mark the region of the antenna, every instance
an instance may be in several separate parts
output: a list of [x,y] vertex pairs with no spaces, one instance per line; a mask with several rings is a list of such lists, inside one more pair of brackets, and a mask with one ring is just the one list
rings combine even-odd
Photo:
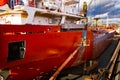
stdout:
[[107,28],[109,26],[108,19],[108,13],[107,16],[107,24],[106,22],[107,26],[106,24]]

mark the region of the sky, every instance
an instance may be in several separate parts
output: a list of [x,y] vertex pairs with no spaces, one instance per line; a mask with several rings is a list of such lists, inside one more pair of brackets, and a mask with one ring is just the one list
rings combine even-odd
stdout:
[[[92,0],[92,1],[91,5],[89,5],[88,10],[88,16],[90,16],[100,18],[105,22],[108,17],[109,24],[110,23],[116,23],[120,24],[120,0]],[[88,5],[91,1],[91,0],[82,0],[79,2],[83,3],[82,2],[86,1]]]

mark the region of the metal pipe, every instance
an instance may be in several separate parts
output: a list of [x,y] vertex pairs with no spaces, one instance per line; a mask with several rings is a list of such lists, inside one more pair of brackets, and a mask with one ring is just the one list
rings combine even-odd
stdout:
[[55,80],[57,76],[61,71],[69,62],[80,49],[80,47],[77,47],[73,53],[68,56],[68,57],[63,63],[57,70],[50,78],[49,80]]
[[100,74],[98,78],[98,80],[102,80],[100,79],[105,80],[106,80],[110,79],[114,68],[116,64],[116,61],[118,57],[120,49],[120,40],[119,42],[110,60],[108,64],[105,69],[101,69],[101,72],[99,69]]
[[110,61],[111,65],[107,65],[110,66],[109,69],[109,74],[108,78],[110,79],[111,76],[116,62],[119,52],[120,48],[120,40],[117,47],[115,50],[115,52],[114,52],[112,57]]

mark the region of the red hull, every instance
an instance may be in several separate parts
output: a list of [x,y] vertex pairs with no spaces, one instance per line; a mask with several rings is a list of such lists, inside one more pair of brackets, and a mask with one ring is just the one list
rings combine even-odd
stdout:
[[0,0],[0,6],[2,6],[6,4],[7,2],[7,0]]
[[[29,80],[35,77],[36,76],[44,73],[53,71],[58,68],[73,51],[77,48],[79,43],[81,42],[82,30],[69,31],[65,32],[60,32],[60,26],[51,26],[25,25],[26,26],[18,25],[1,25],[0,28],[0,44],[1,46],[0,51],[3,53],[0,53],[1,58],[0,59],[0,69],[2,69],[9,68],[14,74],[9,77],[9,80]],[[106,35],[101,39],[96,39],[96,41],[94,41],[94,37],[92,32],[90,31],[92,30],[88,30],[87,35],[87,39],[89,40],[90,44],[90,46],[87,46],[80,51],[80,53],[77,53],[72,59],[67,66],[76,65],[80,64],[80,63],[96,57],[103,51],[103,47],[105,49],[107,45],[108,45],[110,41],[107,41],[114,35],[112,34]],[[16,47],[18,47],[24,43],[25,51],[24,50],[25,53],[23,57],[22,58],[18,57],[16,60],[15,57],[17,55],[9,53],[14,50],[11,50],[11,47],[14,48],[15,48],[16,44],[20,45]],[[12,61],[11,56],[11,55],[13,55],[12,58],[14,58]],[[98,45],[100,42],[101,46]],[[16,50],[17,50],[19,54],[19,50],[15,49]],[[96,47],[99,46],[99,48]],[[105,47],[102,46],[104,45]]]

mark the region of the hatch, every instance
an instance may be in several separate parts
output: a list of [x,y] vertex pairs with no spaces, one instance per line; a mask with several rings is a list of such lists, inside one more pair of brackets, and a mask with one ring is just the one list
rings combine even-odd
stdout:
[[16,42],[12,42],[8,43],[8,59],[7,60],[8,62],[13,61],[19,60],[24,58],[26,46],[26,42],[24,41],[20,41]]

